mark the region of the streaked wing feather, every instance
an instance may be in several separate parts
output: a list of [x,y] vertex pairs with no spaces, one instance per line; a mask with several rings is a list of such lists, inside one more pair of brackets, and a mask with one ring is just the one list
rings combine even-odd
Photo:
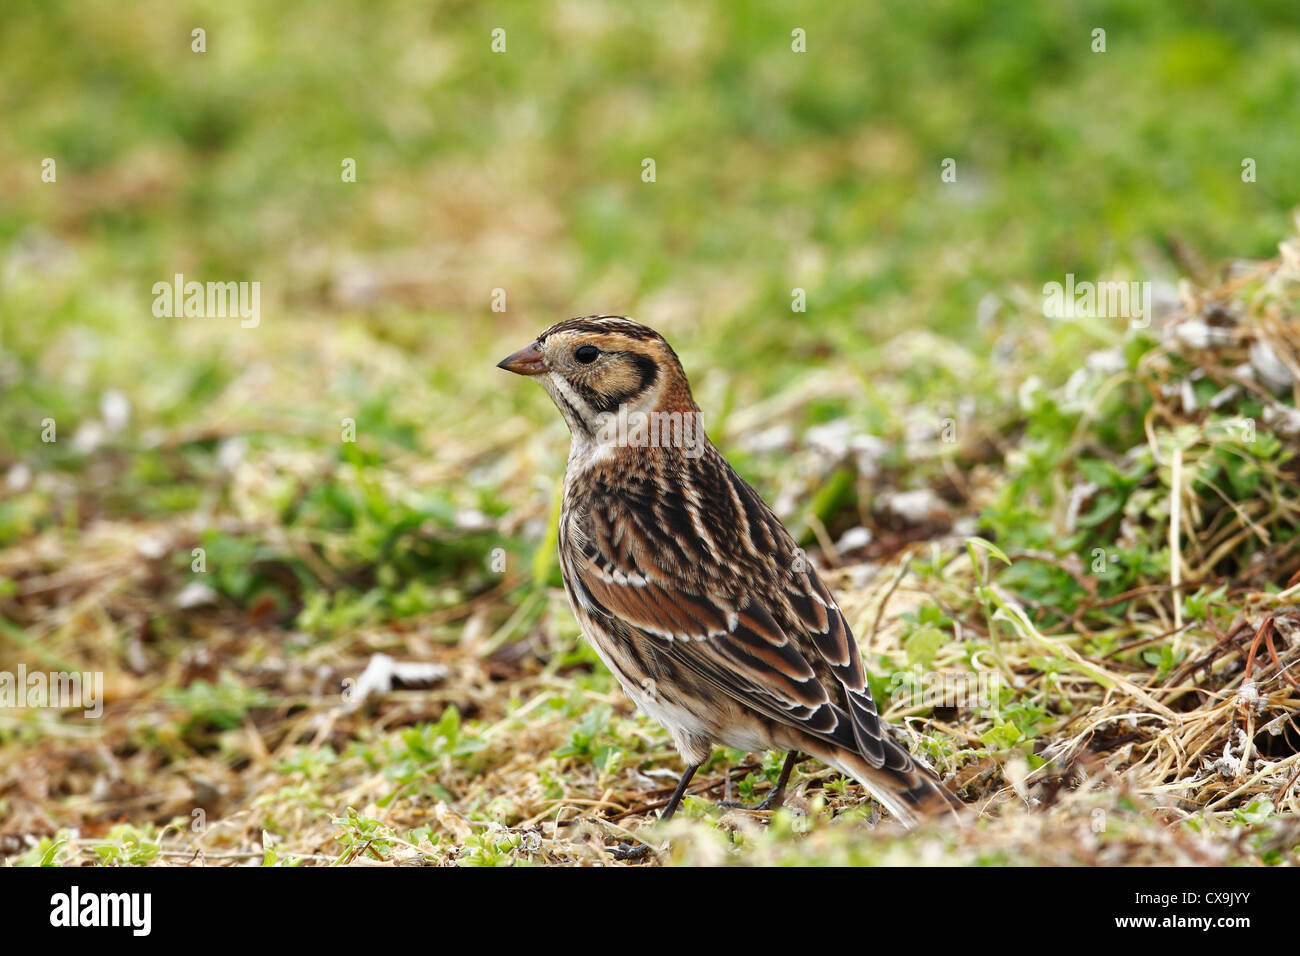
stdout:
[[[566,571],[577,598],[589,611],[606,616],[658,639],[660,650],[721,691],[763,715],[856,750],[875,768],[906,769],[912,762],[904,749],[885,745],[884,731],[868,688],[857,645],[839,607],[812,567],[796,574],[785,569],[796,550],[793,538],[761,499],[714,450],[690,477],[710,503],[730,502],[732,509],[706,515],[693,505],[691,494],[665,495],[661,489],[633,488],[627,497],[610,492],[587,499],[570,538]],[[721,541],[736,569],[724,577],[706,556]]]

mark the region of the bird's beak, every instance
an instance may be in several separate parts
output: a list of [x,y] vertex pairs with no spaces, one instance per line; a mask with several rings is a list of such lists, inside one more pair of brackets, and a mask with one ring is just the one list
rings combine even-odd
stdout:
[[535,342],[513,353],[498,363],[498,367],[520,375],[531,376],[542,374],[550,370],[550,366]]

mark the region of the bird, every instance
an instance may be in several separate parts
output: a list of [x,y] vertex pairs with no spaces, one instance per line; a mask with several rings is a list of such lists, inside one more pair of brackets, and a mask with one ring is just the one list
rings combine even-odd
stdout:
[[782,522],[709,440],[679,357],[658,331],[622,315],[590,315],[557,322],[497,366],[541,383],[571,430],[558,533],[559,562],[569,603],[587,640],[633,702],[666,729],[686,767],[659,820],[672,819],[695,772],[719,745],[754,753],[779,750],[787,755],[777,784],[754,810],[780,806],[794,765],[810,756],[858,782],[907,827],[942,815],[960,820],[964,805],[890,733],[873,700],[858,645],[839,605]]

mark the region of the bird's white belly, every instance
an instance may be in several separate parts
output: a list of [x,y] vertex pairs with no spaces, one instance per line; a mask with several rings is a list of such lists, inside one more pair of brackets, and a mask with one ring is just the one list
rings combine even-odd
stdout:
[[708,726],[693,713],[653,692],[620,678],[620,684],[639,709],[658,722],[672,733],[674,737],[687,736],[712,740],[714,736],[713,729]]
[[[689,710],[663,697],[656,692],[651,681],[646,687],[626,676],[596,640],[588,640],[604,664],[616,678],[626,694],[641,711],[659,723],[668,730],[679,750],[684,752],[698,750],[700,741],[715,741],[716,729],[708,725],[698,716]],[[693,747],[688,741],[695,741]]]
[[698,715],[655,692],[654,686],[643,686],[624,676],[596,641],[590,641],[592,646],[606,666],[617,679],[626,694],[640,710],[666,728],[680,751],[697,750],[698,742],[692,747],[687,741],[706,741],[754,753],[761,753],[773,748],[772,740],[760,722],[749,719],[739,709],[720,727],[702,720]]

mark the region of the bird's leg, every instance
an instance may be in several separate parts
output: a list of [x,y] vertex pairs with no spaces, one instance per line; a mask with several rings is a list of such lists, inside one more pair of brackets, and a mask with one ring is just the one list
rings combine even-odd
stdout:
[[[675,813],[685,793],[687,786],[701,764],[687,766],[676,787],[674,792],[665,806],[659,818],[660,822],[667,822]],[[650,849],[646,844],[634,845],[621,841],[614,849],[612,854],[615,859],[622,860],[635,860],[644,858]]]
[[685,793],[687,786],[701,764],[694,764],[687,767],[679,781],[675,790],[659,817],[660,822],[667,822],[675,813]]
[[790,751],[787,755],[777,784],[763,801],[752,807],[733,801],[719,801],[719,806],[757,811],[773,810],[780,807],[783,803],[786,787],[794,766],[799,762],[800,758],[798,751]]

